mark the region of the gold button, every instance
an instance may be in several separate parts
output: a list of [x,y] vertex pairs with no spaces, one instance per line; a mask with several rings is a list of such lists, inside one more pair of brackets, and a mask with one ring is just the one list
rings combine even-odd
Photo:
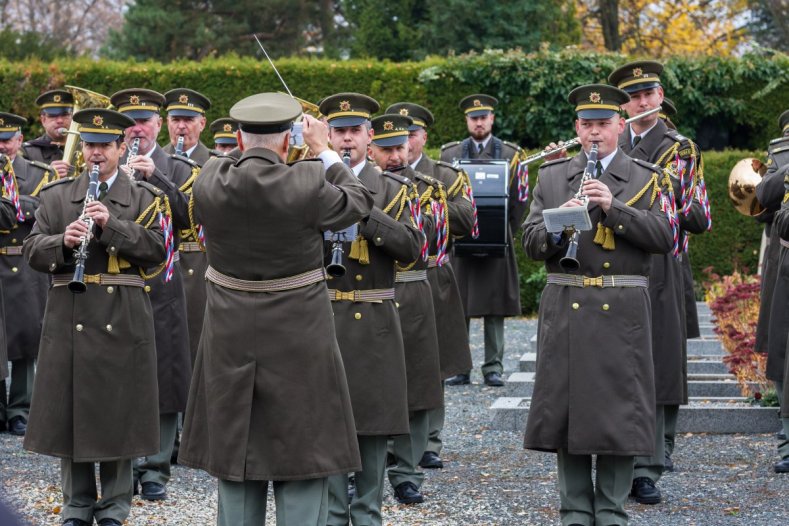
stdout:
[[17,239],[15,238],[14,238],[10,241],[15,244],[16,242],[17,244]]
[[116,249],[113,245],[113,247],[110,247],[110,252],[114,253],[115,251],[116,253]]
[[604,311],[608,311],[610,307],[609,306],[608,304],[604,304],[603,303],[602,308]]
[[144,288],[145,292],[149,292],[151,291],[151,287],[149,285],[145,285]]
[[30,212],[26,212],[25,216],[26,214],[26,216],[30,216]]
[[16,267],[12,267],[11,271],[15,273],[18,272],[18,268]]
[[581,306],[577,303],[573,303],[572,306],[572,307],[574,310],[578,310],[580,307]]
[[106,330],[109,332],[113,331],[112,330],[112,326],[111,324],[107,324],[106,326]]
[[618,229],[621,230],[623,230],[624,226],[623,228],[623,225],[619,224],[621,225],[618,225]]
[[610,268],[610,263],[608,262],[604,262],[603,267],[607,269]]
[[357,274],[355,277],[355,278],[357,281],[361,281],[363,280],[363,276],[361,274]]
[[377,244],[381,244],[382,242],[382,238],[377,236],[375,240]]
[[190,275],[190,276],[194,275],[194,269],[189,269],[188,271],[188,275]]
[[400,308],[400,306],[399,302],[396,302],[396,307],[399,308]]
[[83,327],[84,328],[82,324],[77,324],[75,328],[79,332],[83,331]]
[[357,320],[360,320],[362,318],[362,314],[357,312],[357,313],[354,314],[354,318]]
[[110,294],[114,292],[114,288],[112,286],[108,286],[106,290],[107,290],[107,293],[111,293]]
[[50,270],[54,271],[56,269],[56,265],[55,263],[51,263],[49,267]]

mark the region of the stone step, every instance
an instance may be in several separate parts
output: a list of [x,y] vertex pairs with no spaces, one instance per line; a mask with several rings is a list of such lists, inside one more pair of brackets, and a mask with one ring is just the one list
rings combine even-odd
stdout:
[[[727,366],[718,358],[707,356],[688,356],[688,374],[728,374],[729,370]],[[536,352],[527,352],[522,355],[519,361],[519,372],[536,372]]]
[[687,354],[690,355],[717,356],[721,356],[725,355],[725,351],[720,341],[716,338],[706,338],[703,337],[699,338],[689,339],[687,342]]
[[[677,433],[741,433],[745,434],[772,433],[778,429],[779,425],[776,408],[767,408],[749,405],[743,397],[708,398],[690,398],[690,405],[680,407],[677,425]],[[500,397],[492,405],[493,417],[491,427],[495,429],[520,432],[525,430],[529,410],[530,398],[522,397]]]
[[711,323],[699,323],[699,330],[702,337],[717,337],[714,331],[715,325]]

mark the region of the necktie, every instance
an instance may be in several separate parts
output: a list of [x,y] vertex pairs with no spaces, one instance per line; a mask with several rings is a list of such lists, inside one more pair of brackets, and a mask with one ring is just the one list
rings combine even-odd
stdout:
[[635,136],[632,142],[632,147],[635,148],[641,140],[641,136],[640,135],[636,135],[638,136]]
[[596,171],[595,178],[598,179],[601,177],[603,170],[602,163],[599,161],[597,161],[596,166]]
[[483,143],[478,143],[478,155],[480,155],[483,153],[484,147]]
[[106,195],[108,190],[108,186],[106,182],[101,182],[99,186],[99,191],[98,200],[101,201]]

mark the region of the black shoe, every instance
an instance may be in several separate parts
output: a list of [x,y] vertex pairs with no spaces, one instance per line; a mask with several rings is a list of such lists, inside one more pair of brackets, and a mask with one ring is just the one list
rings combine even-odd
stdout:
[[657,488],[652,480],[646,477],[639,477],[634,480],[632,485],[631,494],[635,499],[637,503],[653,505],[661,502],[661,495],[659,489]]
[[139,495],[140,491],[140,481],[138,477],[134,475],[133,480],[133,496],[138,495]]
[[668,453],[665,454],[664,465],[664,471],[669,472],[673,472],[674,470],[674,466],[673,461],[671,457]]
[[437,453],[430,451],[425,451],[419,463],[419,466],[426,469],[443,469],[443,463]]
[[413,483],[409,482],[403,482],[394,489],[395,497],[398,503],[405,504],[412,504],[424,502],[424,498]]
[[8,423],[8,429],[11,434],[18,436],[24,436],[26,432],[27,422],[25,418],[21,416],[14,416]]
[[484,375],[484,382],[487,386],[500,387],[504,386],[504,382],[500,373],[495,372],[491,372]]
[[784,431],[780,431],[776,434],[776,438],[781,441],[786,441],[787,439],[787,437]]
[[141,487],[142,488],[141,495],[142,499],[147,500],[163,500],[167,498],[167,492],[165,486],[161,484],[154,482],[142,482]]
[[397,460],[393,454],[388,452],[387,451],[386,462],[386,467],[392,467],[396,465],[397,464]]
[[80,519],[74,518],[70,518],[63,522],[61,526],[89,526],[92,524],[87,522]]
[[348,491],[348,501],[349,503],[354,499],[355,495],[355,478],[353,475],[349,477],[348,482],[347,493]]
[[459,374],[446,379],[445,384],[451,386],[461,385],[465,385],[470,384],[470,378],[469,374]]
[[786,457],[774,465],[774,469],[775,473],[789,473],[789,457]]
[[114,519],[110,518],[105,518],[98,521],[98,526],[122,526],[122,523]]

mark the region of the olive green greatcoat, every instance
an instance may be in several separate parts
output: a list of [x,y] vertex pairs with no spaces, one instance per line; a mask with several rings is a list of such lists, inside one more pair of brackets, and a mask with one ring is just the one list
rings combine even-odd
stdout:
[[[655,375],[656,404],[673,405],[686,404],[688,400],[687,379],[687,340],[686,295],[688,288],[681,260],[687,256],[683,253],[677,258],[671,253],[653,254],[649,280],[649,289],[652,311],[652,351]],[[666,151],[678,144],[681,158],[687,163],[691,156],[690,141],[665,126],[665,122],[659,119],[653,129],[632,149],[629,127],[619,137],[619,148],[630,157],[651,163],[657,163]],[[706,230],[706,222],[704,212],[700,202],[694,198],[688,216],[679,213],[681,234],[680,241],[690,233],[699,234]],[[681,184],[679,179],[671,176],[671,182],[678,210],[681,206]],[[660,179],[662,189],[667,196],[668,192],[662,175]],[[676,156],[669,156],[672,162]]]
[[775,215],[772,227],[775,238],[775,244],[779,246],[779,256],[776,271],[776,279],[773,287],[772,300],[770,308],[770,321],[768,331],[768,347],[767,376],[772,379],[785,382],[787,336],[789,332],[789,249],[781,245],[781,240],[789,241],[789,199],[789,175],[789,164],[778,171],[778,176],[787,181],[786,184],[785,201]]
[[[543,292],[539,309],[538,350],[536,377],[524,442],[526,448],[553,451],[562,448],[573,454],[652,455],[654,446],[655,406],[654,373],[651,352],[651,313],[648,290],[639,287],[581,288],[548,284]],[[650,205],[651,190],[631,206],[625,205],[646,186],[654,173],[648,164],[630,159],[620,151],[614,157],[600,179],[612,192],[614,199],[608,214],[604,214],[599,206],[591,206],[590,211],[593,226],[599,222],[615,231],[615,250],[609,251],[594,243],[595,229],[581,233],[577,255],[580,264],[579,275],[594,277],[602,275],[649,275],[651,254],[671,250],[672,238],[668,221],[657,199]],[[586,155],[582,152],[573,158],[544,164],[540,170],[539,181],[533,192],[530,213],[524,225],[523,245],[530,258],[545,261],[548,273],[563,273],[558,262],[566,254],[566,235],[557,247],[545,228],[542,210],[558,207],[576,194],[586,163]]]
[[[518,201],[517,183],[514,179],[514,174],[510,173],[508,208],[508,222],[509,226],[508,239],[509,249],[504,257],[484,257],[466,256],[453,258],[453,265],[465,311],[466,317],[491,316],[517,316],[521,314],[518,271],[513,240],[513,234],[517,232],[529,204]],[[451,163],[457,159],[502,159],[511,160],[518,152],[518,147],[492,136],[481,154],[477,153],[474,148],[465,148],[464,145],[469,139],[443,146],[440,160]]]
[[[89,285],[85,293],[76,295],[63,286],[49,289],[29,421],[24,446],[28,450],[81,462],[106,461],[150,455],[159,450],[155,340],[151,302],[142,287]],[[139,267],[153,266],[165,258],[164,239],[157,220],[146,228],[135,222],[161,192],[146,183],[133,183],[120,171],[103,200],[111,216],[106,228],[95,230],[95,238],[89,243],[85,275],[107,273],[109,253],[115,253],[132,265],[121,273],[139,276]],[[34,227],[24,243],[24,254],[31,267],[40,272],[72,276],[74,269],[73,251],[63,246],[63,232],[81,213],[89,179],[84,173],[79,177],[60,180],[43,189]]]
[[[353,416],[343,364],[336,341],[330,301],[323,282],[278,292],[256,293],[228,289],[208,281],[206,311],[182,434],[179,462],[225,480],[302,480],[355,471],[361,468]],[[341,162],[324,171],[320,161],[305,161],[288,167],[272,150],[251,148],[238,160],[218,157],[207,162],[193,187],[195,216],[205,229],[208,264],[220,273],[239,279],[257,281],[289,277],[324,267],[321,230],[343,228],[369,214],[372,198]]]
[[[0,331],[0,379],[5,379],[8,375],[8,367],[7,344],[6,332],[4,320],[5,316],[4,302],[0,300]],[[16,224],[16,212],[11,202],[4,197],[0,201],[0,229],[9,230],[13,228]],[[2,283],[0,283],[0,298],[3,296]]]
[[[8,358],[14,360],[37,357],[49,281],[47,276],[30,268],[22,255],[7,255],[0,255],[0,279],[2,283]],[[49,171],[38,163],[34,164],[17,155],[12,163],[18,186],[20,207],[25,217],[25,221],[17,223],[10,231],[5,229],[0,230],[0,247],[21,247],[25,238],[33,228],[39,197],[31,195],[42,182],[47,183]]]
[[35,139],[23,143],[20,153],[27,159],[47,164],[51,164],[54,160],[62,160],[64,151],[63,145],[54,144],[48,135],[45,134]]
[[[350,391],[357,434],[372,436],[409,434],[406,368],[400,318],[394,300],[384,300],[380,303],[366,302],[334,301],[332,305],[335,326]],[[401,207],[395,205],[389,213],[382,212],[404,187],[399,180],[382,174],[368,161],[357,177],[375,199],[371,214],[359,226],[361,235],[366,239],[369,253],[369,265],[350,258],[351,242],[343,242],[345,274],[342,278],[333,278],[327,282],[329,288],[345,292],[356,290],[394,289],[395,261],[413,261],[418,258],[422,242],[422,234],[412,226],[407,205],[399,218],[394,219]],[[326,241],[324,250],[327,263],[331,257],[331,242]]]
[[[444,265],[428,268],[428,274],[435,311],[440,357],[441,379],[448,378],[457,374],[466,373],[473,367],[464,312],[457,281],[452,264],[449,260]],[[459,188],[448,196],[448,210],[450,234],[449,249],[451,254],[452,238],[470,236],[473,226],[473,211],[470,199],[465,194],[465,185],[461,184]],[[423,154],[416,167],[416,171],[432,176],[442,182],[447,189],[451,189],[463,174],[443,163],[436,162]],[[430,255],[436,255],[435,245],[430,246]]]

